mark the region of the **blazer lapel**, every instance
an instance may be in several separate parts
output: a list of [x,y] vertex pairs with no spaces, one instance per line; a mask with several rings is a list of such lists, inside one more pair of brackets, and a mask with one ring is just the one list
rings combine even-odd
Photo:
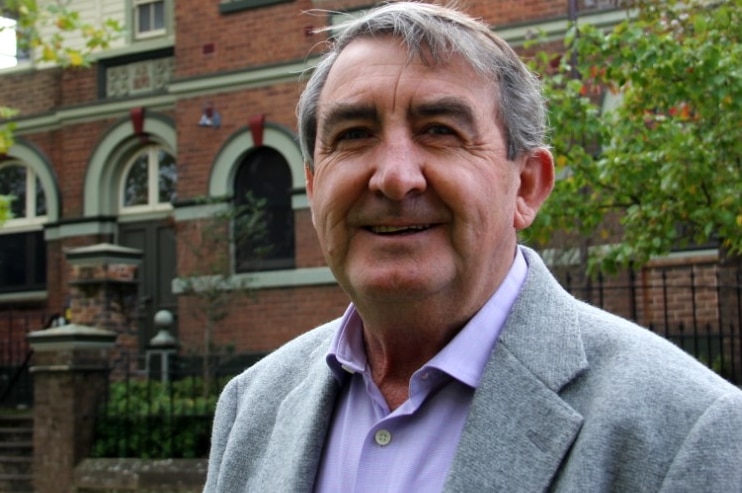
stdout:
[[312,357],[304,382],[287,395],[279,409],[264,461],[277,467],[258,468],[261,476],[255,480],[256,491],[280,491],[284,493],[312,491],[314,482],[324,443],[339,387],[337,381],[328,368],[323,357]]
[[475,394],[465,428],[444,489],[448,493],[480,491],[534,492],[547,490],[582,425],[583,418],[559,396],[559,391],[588,366],[577,324],[572,299],[561,289],[535,254],[526,251],[529,268],[528,278],[513,308],[491,359],[486,368]]

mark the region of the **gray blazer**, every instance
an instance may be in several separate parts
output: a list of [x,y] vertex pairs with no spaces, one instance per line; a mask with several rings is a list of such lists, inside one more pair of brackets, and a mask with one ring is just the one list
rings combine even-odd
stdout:
[[[466,425],[445,484],[445,492],[671,492],[742,492],[742,392],[712,373],[672,344],[631,323],[575,300],[559,286],[536,253],[524,248],[529,267],[528,277],[475,393]],[[276,351],[230,382],[220,398],[214,424],[206,493],[272,493],[311,492],[339,386],[324,361],[331,336],[338,326],[337,320],[306,333]]]

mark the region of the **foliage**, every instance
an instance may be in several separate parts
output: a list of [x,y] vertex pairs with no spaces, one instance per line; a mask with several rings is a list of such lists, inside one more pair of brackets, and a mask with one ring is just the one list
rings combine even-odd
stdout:
[[15,128],[15,124],[11,122],[5,123],[1,123],[17,115],[19,111],[9,108],[0,106],[0,156],[7,153],[7,152],[14,142],[13,135]]
[[[635,1],[627,19],[608,32],[588,24],[574,25],[566,39],[566,53],[558,59],[544,50],[534,58],[534,68],[544,74],[544,88],[548,99],[558,183],[529,234],[530,241],[544,245],[559,231],[572,231],[590,237],[593,244],[604,243],[606,248],[594,249],[591,266],[612,270],[630,263],[640,264],[679,247],[717,243],[729,254],[742,254],[742,195],[740,189],[742,166],[742,141],[739,115],[742,111],[742,0],[713,3],[706,1]],[[607,96],[621,100],[611,111],[601,111],[601,99]]]
[[216,390],[203,395],[204,381],[198,377],[170,383],[148,380],[138,381],[132,380],[110,383],[107,404],[97,419],[92,457],[132,457],[145,459],[166,458],[191,458],[204,457],[208,451],[212,418],[218,397]]
[[[97,50],[109,48],[112,42],[120,36],[123,29],[117,20],[107,19],[100,25],[95,25],[82,20],[79,12],[70,8],[72,0],[39,1],[35,0],[5,0],[5,9],[17,17],[16,29],[18,46],[21,50],[34,53],[37,61],[54,63],[63,67],[84,67],[90,65],[92,53]],[[70,37],[82,39],[82,46],[78,48],[70,41]]]
[[4,196],[0,195],[0,226],[7,220],[11,217],[11,203],[14,198],[13,196]]

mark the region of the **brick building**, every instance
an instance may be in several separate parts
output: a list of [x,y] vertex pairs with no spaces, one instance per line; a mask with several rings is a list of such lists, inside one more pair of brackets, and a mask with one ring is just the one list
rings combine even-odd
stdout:
[[[307,329],[341,314],[348,302],[324,264],[310,220],[301,157],[297,143],[294,109],[301,86],[301,73],[311,66],[327,36],[314,31],[334,24],[343,12],[352,13],[373,5],[367,0],[86,0],[73,3],[86,20],[119,19],[127,30],[111,49],[98,53],[91,68],[63,70],[20,60],[16,66],[0,70],[0,105],[18,108],[16,144],[0,162],[0,193],[15,193],[15,218],[0,229],[0,305],[14,307],[16,313],[61,312],[70,301],[70,269],[64,253],[71,248],[106,243],[135,248],[143,252],[137,299],[128,302],[137,315],[138,349],[142,352],[156,332],[152,315],[163,308],[176,314],[175,331],[185,351],[203,346],[204,321],[193,313],[194,299],[181,294],[177,280],[200,271],[205,280],[210,272],[187,246],[201,241],[202,225],[247,191],[265,199],[271,220],[267,233],[272,249],[257,261],[233,242],[223,247],[234,282],[250,285],[252,296],[234,299],[212,333],[215,347],[233,346],[238,352],[267,352]],[[468,12],[483,19],[516,47],[537,30],[557,38],[565,32],[568,16],[576,12],[593,22],[608,25],[623,17],[610,0],[464,0],[459,3]],[[0,338],[24,337],[6,328]]]

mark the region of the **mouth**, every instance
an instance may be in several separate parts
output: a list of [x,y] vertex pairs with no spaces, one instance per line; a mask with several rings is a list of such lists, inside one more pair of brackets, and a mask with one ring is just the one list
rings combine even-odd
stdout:
[[423,225],[393,226],[372,226],[365,229],[377,235],[397,235],[412,234],[428,230],[433,226],[429,224],[425,224]]

